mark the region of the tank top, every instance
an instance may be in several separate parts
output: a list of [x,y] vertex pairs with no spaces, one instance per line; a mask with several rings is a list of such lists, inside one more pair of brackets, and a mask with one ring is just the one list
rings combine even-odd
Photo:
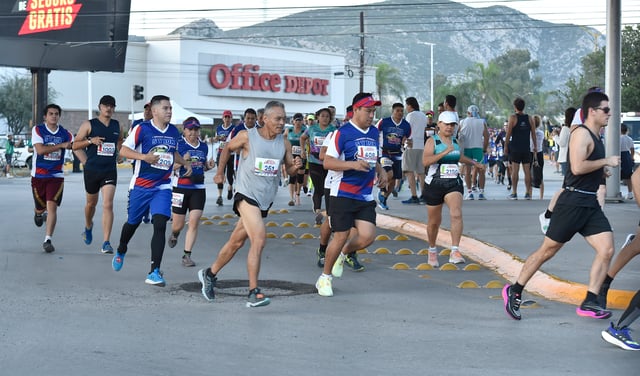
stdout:
[[301,155],[302,150],[301,147],[300,142],[300,138],[304,132],[305,129],[301,127],[300,131],[299,133],[295,133],[295,128],[291,128],[288,132],[287,134],[287,138],[290,143],[292,147],[292,154],[297,156]]
[[117,149],[117,144],[120,137],[120,129],[119,122],[111,118],[107,127],[98,118],[90,119],[91,129],[88,137],[99,137],[104,138],[100,145],[90,144],[85,150],[87,158],[84,168],[85,170],[100,171],[111,171],[116,170]]
[[[452,142],[455,149],[447,154],[436,163],[429,166],[425,179],[426,184],[430,184],[433,179],[451,179],[459,177],[458,163],[460,158],[460,148],[456,138],[452,136]],[[434,154],[438,154],[446,150],[447,146],[437,134],[432,136],[435,144],[434,149]]]
[[511,137],[509,144],[509,152],[530,152],[530,148],[531,128],[529,120],[529,116],[526,114],[516,114],[517,118],[516,123],[512,130]]
[[[599,207],[597,200],[596,193],[603,179],[604,173],[604,168],[600,168],[587,174],[575,175],[571,172],[571,161],[569,147],[567,147],[568,151],[567,166],[567,171],[563,183],[564,190],[561,196],[563,198],[562,203],[572,204],[576,206],[591,207]],[[604,145],[598,136],[594,135],[585,125],[579,125],[576,129],[581,128],[585,128],[591,137],[594,144],[594,149],[587,159],[591,161],[601,159],[605,157],[605,149]]]
[[284,135],[278,134],[274,140],[268,140],[264,138],[259,134],[258,129],[254,127],[247,130],[250,145],[248,154],[245,158],[241,154],[237,174],[236,191],[249,198],[254,200],[258,203],[260,210],[268,210],[275,197],[280,179],[280,164],[285,157]]

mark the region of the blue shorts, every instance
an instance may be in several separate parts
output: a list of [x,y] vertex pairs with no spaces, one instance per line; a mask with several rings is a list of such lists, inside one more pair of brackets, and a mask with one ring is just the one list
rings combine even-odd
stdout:
[[166,216],[167,218],[171,218],[171,207],[172,189],[160,189],[154,188],[150,189],[146,188],[135,187],[129,191],[129,199],[127,211],[128,213],[128,223],[134,225],[140,224],[143,218],[148,212],[152,216],[157,214]]

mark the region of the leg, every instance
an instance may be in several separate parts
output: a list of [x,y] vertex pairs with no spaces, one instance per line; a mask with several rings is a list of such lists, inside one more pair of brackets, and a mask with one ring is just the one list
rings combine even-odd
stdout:
[[346,230],[348,231],[334,232],[332,239],[328,245],[325,255],[325,261],[323,271],[324,274],[329,275],[333,272],[331,272],[333,266],[337,259],[339,254],[346,243],[349,236],[350,230]]
[[210,268],[211,273],[215,275],[233,258],[235,254],[244,244],[248,236],[244,224],[243,218],[241,217],[228,240],[220,250],[216,259]]
[[86,193],[86,203],[84,211],[85,215],[85,228],[92,229],[93,225],[93,218],[95,214],[97,204],[99,197],[99,193],[92,194]]
[[113,207],[113,202],[115,194],[116,186],[109,184],[103,186],[101,190],[102,191],[103,209],[102,217],[103,237],[103,241],[109,241],[112,230],[114,218]]
[[640,227],[637,228],[636,234],[633,240],[621,249],[619,253],[615,258],[607,273],[611,278],[615,278],[618,272],[632,259],[637,255],[640,254]]
[[451,236],[452,246],[457,247],[459,246],[460,241],[463,229],[463,223],[461,205],[462,207],[462,195],[458,192],[452,192],[447,194],[444,198],[445,202],[449,208],[450,215],[451,229]]
[[405,174],[407,180],[409,185],[411,196],[412,197],[417,197],[415,175],[413,171],[406,171]]
[[47,201],[46,204],[48,215],[47,213],[46,230],[46,236],[51,238],[54,232],[57,220],[57,212],[58,204],[54,201]]
[[245,201],[241,201],[237,207],[244,222],[244,227],[250,242],[250,246],[247,258],[247,268],[249,280],[249,289],[251,290],[258,287],[258,277],[260,269],[261,255],[266,242],[266,228],[259,208],[250,204]]
[[[185,239],[185,245],[184,250],[187,252],[191,252],[196,240],[197,236],[200,219],[202,215],[202,210],[193,210],[189,212],[189,221],[188,228]],[[182,216],[183,225],[184,227],[184,216]]]
[[511,173],[511,178],[512,194],[517,195],[517,189],[519,177],[519,172],[520,164],[518,163],[510,163]]
[[602,284],[606,276],[614,251],[613,233],[609,231],[585,237],[585,239],[594,249],[596,253],[590,272],[588,291],[596,295],[599,293]]
[[529,163],[522,163],[524,176],[525,186],[525,193],[529,195],[531,195],[532,191],[532,187],[531,168],[531,164]]
[[533,275],[544,263],[550,259],[560,250],[563,245],[563,243],[556,242],[545,236],[542,245],[526,259],[521,271],[516,281],[520,286],[525,286]]
[[429,205],[427,207],[428,216],[427,229],[427,236],[430,249],[436,247],[436,241],[442,219],[442,204],[433,206]]

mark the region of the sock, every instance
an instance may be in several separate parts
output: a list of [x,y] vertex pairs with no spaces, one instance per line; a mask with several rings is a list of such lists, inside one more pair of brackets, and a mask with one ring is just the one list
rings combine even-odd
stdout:
[[208,268],[206,270],[207,277],[208,276],[215,278],[216,276],[216,274],[211,272],[211,270],[212,269]]
[[183,257],[185,256],[189,256],[189,258],[192,252],[190,251],[184,250],[184,254]]
[[607,286],[611,284],[613,280],[613,277],[612,277],[607,274],[604,281],[603,282],[603,286],[606,285],[607,285]]
[[327,245],[320,244],[319,247],[319,251],[321,254],[325,254],[326,252]]
[[585,299],[584,302],[597,302],[597,294],[592,293],[594,292],[587,291],[587,294]]
[[511,286],[511,291],[512,291],[517,295],[522,295],[522,292],[524,288],[524,286],[516,282],[516,283]]
[[44,242],[51,241],[52,239],[52,237],[48,235],[46,235],[45,238]]
[[484,189],[480,189],[479,191],[480,193],[484,193]]
[[435,247],[429,247],[428,251],[431,252],[436,252],[437,250],[437,248]]
[[545,212],[544,217],[548,219],[549,218],[550,218],[552,214],[552,210],[551,212],[548,208]]
[[327,278],[331,279],[333,277],[331,276],[333,275],[329,274],[322,273],[321,277]]

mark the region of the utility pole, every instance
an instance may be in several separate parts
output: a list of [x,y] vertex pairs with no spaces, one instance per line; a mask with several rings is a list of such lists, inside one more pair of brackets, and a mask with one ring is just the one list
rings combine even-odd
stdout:
[[359,82],[359,86],[360,92],[364,92],[364,53],[365,49],[364,34],[364,13],[362,10],[360,13],[360,48],[359,53],[360,57]]

